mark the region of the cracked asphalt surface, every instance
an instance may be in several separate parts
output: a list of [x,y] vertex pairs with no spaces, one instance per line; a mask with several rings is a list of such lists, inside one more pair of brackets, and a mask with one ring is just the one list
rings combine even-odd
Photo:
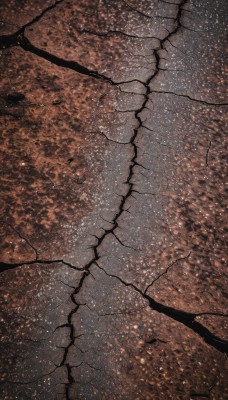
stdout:
[[226,44],[227,8],[225,0],[98,0],[60,1],[2,0],[0,7],[0,66],[2,85],[0,93],[1,139],[1,263],[1,399],[100,400],[111,399],[132,400],[209,398],[217,400],[227,399],[227,381],[226,226],[226,135]]

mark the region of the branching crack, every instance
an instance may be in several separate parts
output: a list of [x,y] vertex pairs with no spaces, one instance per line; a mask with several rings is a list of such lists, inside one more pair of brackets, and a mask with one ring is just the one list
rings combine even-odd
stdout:
[[[181,27],[181,21],[183,8],[188,0],[182,0],[178,6],[176,18],[170,18],[174,21],[175,27],[173,31],[168,33],[164,38],[159,40],[160,46],[154,50],[155,62],[155,69],[146,82],[139,82],[144,85],[145,89],[144,99],[140,108],[133,112],[138,123],[129,142],[132,148],[132,157],[130,161],[128,175],[126,182],[127,188],[126,194],[122,196],[117,213],[111,222],[112,226],[108,229],[103,229],[103,233],[99,236],[96,236],[96,244],[91,247],[93,251],[93,258],[84,266],[82,275],[78,285],[74,289],[70,297],[74,306],[69,314],[67,318],[67,323],[62,326],[67,326],[70,330],[70,341],[64,352],[60,366],[65,365],[67,370],[68,382],[65,387],[66,398],[70,400],[70,388],[74,382],[74,378],[72,374],[72,367],[68,361],[68,354],[75,341],[75,330],[73,322],[73,317],[78,311],[81,305],[77,303],[76,296],[80,291],[86,279],[90,274],[90,268],[93,264],[100,268],[98,263],[99,259],[99,247],[107,236],[111,234],[123,245],[116,233],[118,226],[118,222],[126,208],[127,201],[130,197],[134,197],[135,190],[133,180],[135,172],[135,168],[139,166],[138,159],[138,149],[136,141],[139,131],[143,126],[143,122],[140,115],[150,101],[149,96],[151,92],[150,85],[155,77],[159,74],[161,57],[160,59],[159,51],[165,49],[165,44],[172,36],[176,34]],[[132,288],[140,294],[147,301],[152,309],[165,315],[183,324],[188,327],[204,339],[204,341],[218,350],[224,352],[227,343],[214,335],[196,320],[197,314],[189,313],[171,308],[157,302],[145,292],[149,289],[143,292],[133,284],[129,283],[114,275],[110,274],[103,270],[106,274],[119,280],[123,284]],[[28,39],[22,36],[19,40],[19,44],[24,50],[29,51],[39,56],[60,66],[73,69],[78,72],[91,76],[105,80],[114,85],[127,82],[115,82],[103,75],[101,75],[96,71],[91,71],[75,62],[70,61],[66,61],[50,54],[43,50],[38,49],[29,42]],[[171,264],[167,269],[166,273],[175,264]],[[132,80],[128,82],[135,82],[137,80]]]
[[102,79],[112,84],[113,84],[112,80],[104,75],[100,74],[96,71],[91,70],[83,66],[75,61],[66,60],[50,53],[33,45],[26,36],[25,38],[23,31],[19,33],[12,34],[14,35],[2,36],[0,38],[0,49],[3,49],[14,46],[19,46],[24,50],[34,54],[60,67],[70,69],[84,75],[90,76],[98,79]]
[[65,0],[57,0],[56,2],[46,8],[39,14],[30,21],[24,25],[18,30],[14,33],[9,35],[4,35],[0,36],[0,49],[5,49],[9,47],[14,46],[20,45],[20,38],[23,38],[26,28],[30,27],[34,24],[41,20],[46,13],[52,10],[57,6],[63,2]]
[[95,265],[100,269],[108,276],[116,279],[120,281],[124,285],[133,289],[142,296],[146,300],[147,300],[151,309],[169,317],[170,318],[177,321],[184,325],[190,329],[204,340],[207,344],[211,346],[217,350],[228,355],[228,341],[224,340],[210,332],[207,328],[194,319],[202,315],[216,315],[220,316],[227,317],[227,315],[220,313],[207,312],[203,313],[191,313],[173,308],[160,303],[155,300],[132,283],[128,283],[118,276],[114,274],[109,273],[97,263]]
[[47,260],[35,259],[36,260],[32,260],[24,262],[18,263],[9,263],[1,262],[0,260],[0,273],[7,270],[28,265],[39,264],[49,265],[57,263],[60,263],[70,268],[75,270],[82,271],[85,269],[83,268],[79,268],[70,263],[65,261],[62,259]]
[[[227,352],[227,342],[213,334],[195,319],[200,316],[205,315],[217,315],[224,316],[223,314],[215,313],[205,313],[197,314],[175,309],[158,302],[146,293],[151,286],[174,266],[178,261],[186,259],[190,256],[190,252],[187,256],[178,259],[173,263],[167,267],[165,272],[158,277],[148,286],[144,292],[132,283],[128,283],[118,276],[109,273],[97,263],[100,259],[99,248],[108,235],[112,234],[120,243],[126,247],[120,240],[116,234],[120,218],[127,208],[127,202],[130,197],[134,197],[134,193],[140,193],[135,190],[133,179],[136,167],[141,166],[138,162],[138,148],[136,141],[140,129],[144,126],[140,115],[147,107],[150,101],[149,96],[152,93],[164,93],[187,98],[193,101],[208,105],[228,105],[208,102],[191,98],[190,96],[177,94],[172,92],[165,92],[151,91],[150,86],[152,82],[162,69],[160,65],[161,60],[160,51],[165,49],[165,45],[183,26],[181,22],[182,18],[182,14],[185,10],[184,7],[188,0],[183,0],[177,5],[177,10],[176,17],[150,16],[135,9],[133,10],[148,18],[156,18],[169,19],[173,21],[175,27],[171,32],[167,31],[167,35],[162,39],[155,38],[159,41],[159,46],[154,50],[155,64],[155,69],[149,78],[144,82],[134,79],[123,82],[116,82],[96,71],[91,70],[74,61],[68,61],[52,54],[33,45],[24,34],[26,28],[36,22],[48,11],[64,0],[59,0],[45,10],[38,16],[18,30],[15,34],[0,36],[0,49],[7,48],[13,46],[19,46],[24,50],[34,54],[58,66],[70,69],[82,74],[103,80],[113,85],[119,85],[124,83],[139,82],[145,87],[144,99],[140,108],[132,111],[137,121],[137,127],[134,129],[129,143],[122,143],[131,145],[132,151],[132,157],[129,164],[126,183],[127,187],[126,194],[122,196],[120,202],[118,210],[112,221],[110,220],[111,228],[103,230],[102,234],[96,237],[96,243],[91,247],[93,251],[93,256],[89,262],[82,268],[78,268],[61,260],[39,260],[37,256],[35,261],[15,264],[0,263],[0,270],[4,270],[24,265],[29,265],[37,263],[44,264],[61,263],[74,269],[82,271],[80,281],[76,287],[72,286],[73,292],[69,295],[73,305],[65,324],[61,325],[56,329],[69,328],[69,342],[67,346],[63,348],[63,354],[61,362],[56,368],[65,366],[67,372],[68,382],[65,386],[65,395],[67,400],[72,400],[70,392],[71,388],[75,381],[72,370],[77,366],[70,364],[68,358],[70,350],[75,345],[75,341],[79,336],[76,335],[73,318],[83,304],[77,303],[77,296],[82,288],[87,277],[91,275],[90,268],[95,265],[100,269],[108,276],[116,279],[126,286],[131,288],[137,292],[143,299],[147,301],[151,309],[181,323],[203,339],[207,344],[224,353]],[[152,344],[156,341],[164,341],[157,339],[152,339],[146,343]],[[127,1],[122,0],[129,8],[134,9]],[[101,133],[109,140],[111,140],[102,131]],[[116,32],[110,31],[107,34]]]
[[156,281],[157,281],[163,276],[168,273],[169,270],[173,267],[180,261],[186,260],[190,257],[191,253],[190,251],[185,257],[181,257],[177,259],[169,265],[168,266],[164,272],[162,273],[149,284],[146,288],[144,293],[146,294],[150,287],[153,286]]
[[129,142],[121,142],[114,140],[110,138],[102,131],[100,131],[100,135],[101,134],[109,141],[119,144],[126,145],[131,143]]
[[221,103],[211,102],[204,100],[197,99],[192,97],[188,95],[183,94],[179,94],[171,91],[162,91],[152,90],[151,93],[166,94],[181,97],[185,98],[194,102],[200,103],[205,105],[216,106],[228,106],[228,103]]

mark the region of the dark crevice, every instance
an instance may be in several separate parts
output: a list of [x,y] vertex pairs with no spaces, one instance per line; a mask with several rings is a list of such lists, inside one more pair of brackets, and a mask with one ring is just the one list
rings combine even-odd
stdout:
[[[131,138],[128,144],[132,147],[132,157],[130,161],[127,180],[126,179],[127,189],[126,194],[121,199],[118,210],[112,221],[108,222],[112,225],[110,229],[105,229],[101,235],[96,237],[96,244],[92,246],[93,256],[89,262],[81,269],[77,268],[72,265],[61,260],[40,260],[36,259],[31,262],[12,264],[0,263],[0,271],[13,268],[20,266],[35,264],[50,264],[59,262],[74,269],[82,271],[82,275],[78,284],[73,290],[70,296],[73,306],[67,317],[67,322],[55,329],[69,328],[69,342],[67,346],[63,348],[63,354],[62,359],[58,367],[65,366],[67,373],[68,383],[65,384],[65,395],[67,400],[73,400],[70,393],[72,385],[76,383],[71,370],[76,367],[69,364],[68,359],[69,351],[75,344],[76,335],[73,318],[78,311],[81,305],[76,300],[77,295],[81,290],[87,277],[90,275],[90,269],[94,264],[109,276],[119,280],[122,284],[135,290],[143,298],[148,302],[151,309],[179,322],[190,329],[204,340],[208,344],[223,353],[227,352],[227,342],[213,334],[205,327],[194,319],[202,314],[189,313],[169,307],[156,301],[146,293],[149,287],[143,292],[132,283],[128,283],[119,277],[115,275],[107,273],[98,263],[99,259],[99,248],[107,236],[111,234],[115,236],[120,243],[124,245],[118,238],[115,231],[118,227],[119,219],[126,210],[127,200],[134,195],[135,190],[133,180],[135,172],[135,168],[140,165],[137,160],[138,158],[138,148],[136,144],[136,140],[140,130],[143,126],[143,122],[140,115],[150,101],[149,96],[151,92],[150,85],[161,69],[160,64],[161,58],[159,54],[160,50],[164,50],[165,43],[183,27],[181,20],[184,7],[188,0],[183,0],[177,5],[177,14],[175,18],[155,16],[159,18],[174,20],[175,29],[168,33],[163,39],[159,39],[159,47],[154,50],[155,64],[155,70],[145,83],[135,79],[123,82],[115,82],[106,76],[85,67],[74,61],[67,61],[35,46],[23,35],[26,28],[39,20],[45,13],[64,0],[59,0],[44,11],[32,21],[23,27],[13,35],[0,36],[0,49],[15,46],[19,46],[24,50],[34,54],[56,65],[73,70],[81,74],[104,80],[109,83],[115,85],[126,83],[138,82],[144,85],[146,92],[141,107],[137,110],[133,112],[137,121],[137,126],[134,130]],[[180,95],[170,92],[153,92],[154,93],[166,93],[187,98],[205,104],[220,105],[190,98],[189,96]],[[160,277],[166,273],[178,260],[176,260]],[[148,344],[152,344],[156,341],[162,341],[158,339],[152,339]],[[155,18],[145,14],[144,17],[149,18]],[[108,140],[111,140],[106,135],[101,132]],[[125,4],[129,5],[125,0]]]
[[104,80],[109,82],[112,83],[111,79],[110,79],[104,75],[100,74],[96,71],[91,70],[74,61],[69,61],[53,55],[46,51],[38,48],[32,44],[30,42],[26,37],[22,37],[22,38],[19,42],[20,47],[26,51],[28,51],[56,65],[61,67],[70,69],[75,71],[81,74]]
[[149,338],[151,339],[147,339],[146,342],[148,344],[154,344],[158,342],[166,344],[168,342],[163,340],[162,340],[158,338]]
[[227,318],[228,316],[228,314],[226,314],[218,312],[199,312],[201,313],[197,313],[197,317],[206,316],[211,315],[209,316],[214,316]]
[[195,99],[197,98],[192,98],[191,96],[183,94],[179,94],[171,91],[162,91],[152,90],[151,93],[166,94],[181,97],[185,98],[192,101],[200,103],[205,105],[218,106],[228,106],[228,103],[222,103],[210,102],[205,100]]
[[73,383],[74,383],[74,379],[72,375],[72,368],[67,362],[66,366],[68,382],[66,385],[66,392],[65,390],[66,398],[68,400],[70,400],[70,388]]
[[211,144],[213,142],[209,141],[209,143],[206,153],[205,162],[206,168],[208,168],[209,152],[210,152]]
[[6,223],[6,225],[8,225],[19,237],[27,243],[27,244],[32,250],[35,254],[35,260],[39,259],[38,258],[38,250],[33,246],[29,240],[25,237],[16,229],[15,229],[13,225],[9,223]]
[[125,145],[129,145],[131,143],[129,142],[121,142],[114,140],[110,138],[102,131],[100,131],[100,135],[101,134],[109,141],[113,142],[117,144]]
[[21,27],[19,30],[12,34],[8,35],[4,35],[0,36],[0,49],[4,49],[9,47],[18,45],[17,40],[18,42],[19,38],[24,36],[24,31],[25,33],[26,28],[30,27],[34,24],[41,20],[46,13],[54,9],[57,5],[61,4],[64,0],[57,0],[57,1],[43,10],[40,14],[35,17],[30,21]]
[[30,21],[24,25],[24,26],[19,29],[17,33],[20,34],[24,32],[26,28],[27,28],[38,22],[38,21],[42,19],[45,14],[50,11],[57,7],[58,5],[64,2],[64,0],[58,0],[43,10],[40,14],[35,17]]
[[125,245],[124,243],[113,231],[112,233],[113,235],[120,244],[124,247],[129,248],[135,251],[136,251],[138,250],[132,247],[133,246]]
[[24,50],[34,54],[60,67],[70,69],[84,75],[90,76],[94,78],[101,79],[107,81],[111,84],[113,83],[112,80],[104,75],[100,74],[96,71],[91,70],[74,61],[67,60],[63,59],[35,46],[31,43],[27,37],[25,37],[23,33],[18,34],[20,35],[14,34],[15,35],[1,36],[0,39],[0,49],[3,49],[14,46],[19,46]]
[[146,192],[140,192],[137,190],[133,190],[133,193],[136,193],[142,195],[147,195],[156,196],[157,194],[156,193]]
[[[141,16],[147,19],[151,19],[149,20],[156,18],[170,20],[174,20],[175,22],[175,18],[174,17],[170,17],[157,15],[150,15],[143,12],[139,10],[130,4],[125,0],[122,0],[122,1],[128,8],[137,13]],[[178,4],[175,5],[178,6]]]
[[[95,265],[100,269],[108,276],[116,279],[120,281],[124,285],[133,289],[138,293],[146,300],[147,300],[151,309],[165,315],[191,329],[195,333],[199,336],[210,346],[211,346],[220,352],[224,353],[228,356],[228,341],[224,340],[210,332],[209,330],[197,321],[195,319],[203,313],[192,313],[172,308],[163,304],[158,302],[141,290],[136,286],[132,283],[128,283],[118,276],[113,274],[109,273],[97,263]],[[222,315],[219,313],[212,313],[208,312],[203,315]],[[227,317],[226,314],[222,316]]]
[[160,278],[164,276],[164,275],[168,273],[169,270],[173,267],[180,261],[186,260],[190,257],[191,253],[190,251],[187,256],[183,257],[181,257],[177,259],[167,267],[165,271],[162,273],[149,284],[146,288],[144,293],[146,294],[150,287],[152,287],[156,281],[160,280]]
[[76,62],[72,61],[68,61],[54,55],[53,55],[46,51],[38,48],[31,43],[27,37],[25,37],[25,30],[40,20],[45,14],[53,9],[65,0],[58,0],[50,6],[45,9],[37,16],[32,20],[23,26],[17,31],[13,34],[0,36],[0,50],[6,49],[10,47],[18,46],[22,48],[23,50],[28,51],[58,66],[66,68],[71,69],[81,74],[87,75],[95,78],[102,79],[112,84],[112,80],[96,71],[91,70],[83,66]]
[[75,270],[82,271],[83,271],[83,268],[78,268],[70,263],[67,262],[62,259],[50,260],[46,260],[34,259],[36,260],[25,261],[27,262],[15,263],[11,263],[1,262],[0,260],[0,273],[5,271],[8,270],[13,269],[24,266],[28,265],[28,266],[36,264],[40,264],[49,265],[57,263],[60,263],[71,268]]
[[138,39],[154,39],[159,41],[160,39],[160,38],[153,36],[141,36],[130,34],[127,33],[119,30],[113,30],[109,29],[108,31],[104,33],[91,30],[87,29],[79,29],[76,31],[80,34],[88,34],[101,37],[107,37],[113,35],[120,35],[131,38]]
[[[152,80],[159,72],[163,70],[160,66],[160,61],[162,58],[159,54],[159,50],[166,50],[164,45],[166,42],[170,42],[170,38],[177,33],[180,28],[188,29],[181,23],[182,13],[184,10],[183,6],[187,3],[188,0],[182,0],[178,6],[178,11],[176,17],[170,19],[173,19],[175,24],[175,28],[172,32],[167,30],[168,34],[162,39],[153,37],[158,40],[160,44],[158,48],[154,50],[155,64],[155,71],[151,77],[145,83],[137,79],[133,79],[128,81],[123,81],[117,82],[103,74],[101,74],[97,71],[91,70],[74,61],[63,59],[33,45],[24,34],[25,29],[41,19],[46,12],[49,11],[65,0],[59,0],[51,6],[45,9],[41,14],[25,25],[13,34],[0,36],[0,50],[3,49],[14,46],[19,46],[24,50],[32,53],[60,67],[70,69],[81,74],[89,76],[97,79],[101,79],[115,86],[128,83],[138,82],[145,86],[148,90],[146,94],[146,98],[151,93],[171,94],[177,96],[186,98],[193,101],[208,105],[221,106],[226,106],[228,103],[218,103],[208,102],[203,100],[195,99],[187,95],[179,94],[174,92],[162,91],[150,91],[149,87],[148,87]],[[10,114],[6,114],[19,118],[20,116]],[[146,102],[147,104],[148,98]]]
[[[127,201],[130,197],[134,197],[135,190],[133,181],[135,169],[139,164],[137,160],[138,158],[138,148],[136,144],[136,140],[140,130],[143,126],[143,122],[140,115],[150,101],[149,96],[151,92],[150,85],[155,77],[159,74],[160,66],[160,58],[159,51],[163,49],[165,44],[172,36],[176,34],[181,27],[182,9],[188,0],[182,0],[178,6],[178,10],[175,20],[175,27],[172,32],[168,32],[167,36],[160,41],[160,45],[158,49],[154,50],[155,62],[155,70],[146,82],[141,82],[145,88],[144,100],[141,106],[138,110],[134,111],[135,117],[138,123],[129,142],[132,148],[132,157],[130,161],[128,176],[126,182],[128,188],[126,193],[121,199],[118,210],[112,221],[112,227],[109,229],[105,229],[101,235],[96,237],[96,244],[91,247],[93,251],[93,258],[85,265],[83,274],[78,285],[71,294],[71,299],[75,306],[68,316],[67,324],[70,329],[70,342],[65,350],[61,365],[66,365],[67,357],[69,350],[74,344],[74,339],[75,335],[72,317],[78,312],[79,306],[75,298],[80,291],[88,275],[90,275],[90,268],[93,264],[98,266],[99,257],[99,247],[107,236],[113,234],[119,242],[124,245],[118,238],[115,231],[118,227],[118,222],[126,208]],[[187,326],[204,339],[209,344],[218,350],[224,352],[224,341],[212,334],[200,324],[193,319],[198,315],[180,311],[164,305],[157,302],[145,293],[141,292],[138,288],[131,284],[128,284],[119,278],[118,279],[127,286],[134,288],[142,297],[148,301],[151,308],[170,317]],[[66,397],[70,400],[70,388],[74,381],[71,372],[71,366],[67,363],[68,375],[68,383],[66,386]],[[112,84],[116,85],[128,82],[114,82],[110,79],[96,73],[92,72],[93,76],[97,78],[102,78]],[[46,52],[41,51],[43,55],[47,56]],[[48,57],[53,60],[49,54]],[[131,83],[137,80],[132,80]],[[72,62],[70,66],[72,69]],[[86,73],[88,74],[87,68]],[[89,73],[91,76],[91,71]],[[110,274],[110,276],[115,276]]]
[[[38,382],[42,379],[46,377],[50,376],[60,367],[56,366],[55,367],[55,368],[49,372],[45,374],[44,374],[37,378],[33,380],[27,381],[15,381],[2,379],[2,383],[7,383],[21,385],[27,385]],[[54,362],[53,364],[55,365]]]

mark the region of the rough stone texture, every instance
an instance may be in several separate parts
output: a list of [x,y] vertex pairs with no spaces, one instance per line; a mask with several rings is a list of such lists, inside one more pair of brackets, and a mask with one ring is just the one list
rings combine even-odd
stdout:
[[225,125],[227,108],[225,86],[225,65],[226,2],[222,0],[155,0],[55,1],[3,1],[0,5],[0,66],[2,85],[0,93],[1,139],[1,260],[1,399],[102,400],[113,398],[117,400],[186,399],[209,398],[213,400],[225,399],[227,374],[226,362],[227,344],[225,263],[226,259],[225,178],[226,174]]

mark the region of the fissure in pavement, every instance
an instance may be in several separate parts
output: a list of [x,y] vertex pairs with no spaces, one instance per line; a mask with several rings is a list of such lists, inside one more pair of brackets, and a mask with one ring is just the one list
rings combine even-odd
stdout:
[[[90,273],[90,266],[95,265],[102,270],[110,277],[118,279],[124,285],[130,287],[139,293],[148,303],[151,309],[167,316],[181,323],[190,329],[204,340],[209,345],[213,347],[220,352],[227,353],[228,346],[228,342],[219,338],[194,319],[201,314],[190,313],[172,308],[157,302],[146,293],[152,282],[144,292],[131,283],[126,282],[116,275],[107,273],[99,264],[99,247],[107,236],[112,234],[123,245],[124,245],[118,238],[115,231],[118,227],[118,221],[125,210],[125,206],[127,201],[135,192],[133,180],[134,176],[134,170],[136,166],[144,167],[138,163],[138,148],[136,144],[136,140],[139,130],[143,125],[140,115],[147,105],[150,93],[161,93],[188,98],[189,100],[208,105],[219,106],[227,105],[227,103],[214,103],[192,98],[187,95],[178,94],[173,92],[157,91],[151,90],[150,87],[155,77],[159,74],[161,58],[159,52],[164,49],[165,44],[183,27],[181,21],[185,6],[188,0],[182,0],[178,6],[178,10],[175,18],[168,18],[173,20],[175,25],[174,30],[169,32],[163,39],[159,39],[159,47],[154,50],[155,64],[155,70],[146,82],[135,80],[120,82],[116,82],[97,71],[91,70],[74,61],[67,61],[35,46],[25,36],[25,29],[38,21],[49,11],[65,0],[59,0],[51,6],[46,9],[38,16],[28,23],[14,34],[0,37],[0,48],[3,49],[13,46],[19,46],[24,50],[32,53],[60,67],[71,69],[81,74],[103,80],[113,85],[132,82],[139,82],[143,84],[146,90],[143,103],[139,109],[135,111],[135,118],[138,122],[138,126],[134,130],[133,134],[129,142],[132,148],[133,155],[130,162],[128,176],[126,182],[128,188],[126,194],[121,199],[118,210],[113,220],[109,221],[113,226],[109,229],[104,229],[104,233],[100,236],[96,237],[97,243],[92,247],[93,251],[93,257],[85,266],[80,269],[62,260],[39,260],[36,256],[36,259],[30,262],[9,264],[5,263],[0,263],[0,271],[21,266],[41,263],[42,264],[51,264],[57,262],[82,271],[82,275],[78,285],[74,289],[70,296],[72,302],[74,306],[68,315],[66,324],[59,326],[59,328],[68,327],[70,331],[70,341],[63,351],[63,356],[61,361],[57,368],[65,366],[67,372],[68,382],[65,389],[66,399],[71,400],[70,389],[74,382],[74,378],[72,372],[73,367],[69,364],[67,359],[70,351],[75,342],[76,334],[72,318],[79,311],[80,305],[75,298],[82,288],[87,277]],[[171,268],[172,264],[156,280],[160,279]],[[143,13],[144,17],[152,18]],[[222,315],[217,312],[212,315]],[[124,2],[131,8],[133,8],[126,2]]]

